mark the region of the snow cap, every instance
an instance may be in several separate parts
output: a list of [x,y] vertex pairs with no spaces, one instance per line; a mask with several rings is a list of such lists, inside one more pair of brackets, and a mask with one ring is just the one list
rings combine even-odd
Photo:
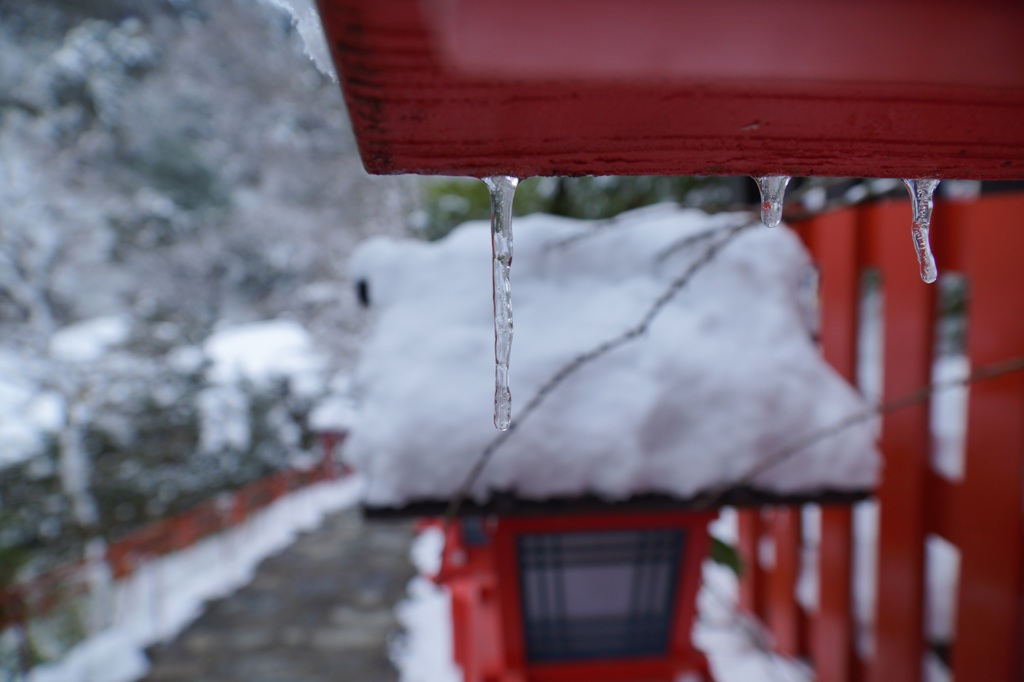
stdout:
[[[685,497],[722,486],[741,485],[778,493],[812,493],[826,489],[861,490],[874,486],[880,468],[873,424],[856,424],[761,471],[764,463],[801,438],[866,408],[861,398],[822,358],[812,337],[815,316],[811,261],[798,238],[784,226],[772,230],[755,227],[743,230],[661,310],[645,334],[590,363],[561,383],[501,446],[472,489],[480,502],[495,490],[531,499],[595,494],[613,500],[650,492]],[[410,502],[444,500],[453,496],[485,447],[497,434],[492,425],[494,357],[489,233],[486,223],[468,223],[437,243],[376,238],[359,248],[351,261],[354,277],[367,281],[376,324],[355,379],[363,404],[345,452],[367,479],[366,504],[397,507]],[[751,221],[749,214],[708,214],[662,207],[626,214],[605,227],[543,215],[516,219],[512,290],[515,331],[511,360],[513,417],[551,376],[576,357],[635,326],[667,288],[733,226]],[[691,241],[685,248],[670,249],[681,240]]]

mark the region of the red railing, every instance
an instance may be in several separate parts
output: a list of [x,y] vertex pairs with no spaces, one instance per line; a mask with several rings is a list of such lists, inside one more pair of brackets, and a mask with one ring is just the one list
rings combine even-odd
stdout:
[[[849,508],[822,508],[818,555],[819,591],[817,608],[808,614],[795,599],[802,547],[801,513],[795,509],[748,511],[740,514],[741,548],[752,568],[744,582],[740,602],[765,620],[780,652],[811,658],[818,682],[912,682],[922,678],[922,659],[928,647],[925,636],[926,537],[934,533],[958,547],[961,557],[959,583],[955,597],[957,620],[949,659],[955,680],[996,682],[1024,679],[1024,522],[1022,516],[1024,469],[1024,371],[1003,371],[970,383],[963,480],[953,481],[932,469],[929,403],[924,399],[882,416],[881,446],[886,464],[877,494],[879,513],[873,653],[861,655],[856,648],[852,598],[853,517]],[[828,361],[851,382],[856,379],[859,299],[863,272],[875,268],[881,275],[883,345],[883,403],[916,393],[931,383],[936,335],[936,288],[920,282],[909,233],[910,209],[905,203],[886,203],[819,216],[799,229],[820,268],[822,348]],[[932,234],[940,272],[954,272],[966,278],[969,293],[966,354],[974,371],[1021,359],[1024,347],[1024,195],[1000,195],[969,202],[936,205]],[[766,567],[757,563],[757,549],[762,537],[774,541],[774,566]]]
[[[291,469],[275,473],[232,492],[222,494],[179,515],[158,521],[133,532],[110,544],[106,551],[106,560],[115,579],[125,578],[147,561],[187,548],[202,539],[239,525],[252,515],[288,493],[322,481],[337,479],[339,473],[335,461],[335,450],[344,439],[344,434],[330,433],[320,437],[323,458],[315,467],[303,470]],[[80,562],[59,567],[0,593],[0,631],[12,625],[23,623],[30,618],[44,616],[63,600],[86,592],[89,586],[82,576],[84,564]]]

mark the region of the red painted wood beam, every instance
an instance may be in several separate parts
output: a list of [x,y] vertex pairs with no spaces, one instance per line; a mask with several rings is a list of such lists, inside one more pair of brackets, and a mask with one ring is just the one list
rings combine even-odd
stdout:
[[1003,0],[830,3],[816,0],[733,0],[717,3],[686,3],[673,0],[373,0],[319,0],[321,15],[338,70],[364,164],[369,172],[471,175],[686,174],[764,174],[1024,179],[1024,32],[1024,3]]

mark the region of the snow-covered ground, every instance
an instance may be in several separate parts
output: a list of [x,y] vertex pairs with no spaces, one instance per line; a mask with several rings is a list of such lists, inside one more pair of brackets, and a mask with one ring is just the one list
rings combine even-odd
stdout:
[[[582,368],[551,392],[544,404],[506,440],[477,482],[473,494],[480,499],[497,490],[534,498],[592,493],[616,500],[638,493],[666,493],[684,497],[712,488],[737,484],[784,492],[872,488],[880,468],[873,424],[855,425],[758,470],[797,440],[864,409],[864,401],[824,362],[813,340],[815,314],[809,257],[797,237],[784,226],[744,230],[662,308],[646,333]],[[494,354],[488,225],[470,222],[434,244],[381,238],[365,243],[353,257],[354,276],[367,282],[375,324],[356,377],[361,413],[345,452],[367,476],[367,502],[373,505],[398,505],[419,499],[450,499],[495,433],[492,424]],[[577,357],[635,327],[653,303],[731,227],[751,220],[748,214],[717,214],[659,206],[621,216],[616,226],[601,229],[579,221],[536,215],[516,220],[512,292],[515,326],[511,368],[514,415],[553,374]]]
[[112,585],[108,591],[109,625],[75,647],[61,661],[32,669],[32,682],[131,682],[145,674],[149,666],[143,650],[149,645],[172,638],[202,613],[204,602],[229,594],[249,582],[259,562],[289,545],[299,532],[315,528],[326,514],[351,506],[358,499],[362,482],[357,476],[336,481],[321,483],[285,496],[254,515],[243,525],[204,540],[183,551],[148,562],[129,577]]

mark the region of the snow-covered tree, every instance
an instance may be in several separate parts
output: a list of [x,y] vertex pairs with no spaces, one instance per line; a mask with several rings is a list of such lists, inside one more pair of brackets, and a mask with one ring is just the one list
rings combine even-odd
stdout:
[[[290,17],[277,6],[255,0],[164,0],[25,3],[0,0],[0,371],[0,408],[0,546],[44,544],[56,548],[56,537],[117,532],[284,465],[303,446],[302,425],[317,396],[282,380],[214,385],[209,340],[228,329],[263,320],[283,320],[313,334],[311,342],[330,351],[323,360],[321,389],[351,366],[362,328],[345,270],[350,250],[365,234],[404,231],[408,202],[403,179],[369,177],[362,170],[337,86],[310,62]],[[245,440],[207,448],[210,395],[231,393],[248,432]]]

